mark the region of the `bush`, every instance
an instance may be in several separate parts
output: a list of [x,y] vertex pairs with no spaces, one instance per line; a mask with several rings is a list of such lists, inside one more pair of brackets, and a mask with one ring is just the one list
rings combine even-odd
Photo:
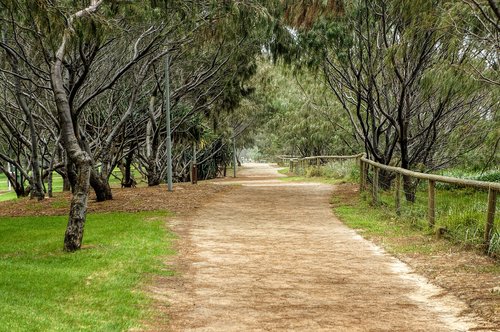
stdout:
[[[451,170],[440,173],[441,175],[458,178],[472,180],[500,183],[500,170],[492,170],[486,173],[480,174],[482,173],[472,173],[461,170]],[[463,188],[463,186],[455,185],[453,184],[441,183],[437,182],[435,186],[439,189],[450,189]]]
[[500,182],[500,171],[494,171],[489,173],[477,176],[475,179],[480,181],[495,182]]

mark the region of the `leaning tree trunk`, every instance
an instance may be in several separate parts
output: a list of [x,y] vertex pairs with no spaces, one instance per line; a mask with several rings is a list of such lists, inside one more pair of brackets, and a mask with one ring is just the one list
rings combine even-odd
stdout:
[[71,110],[66,91],[64,87],[63,80],[62,64],[65,52],[65,48],[69,34],[69,29],[66,29],[60,46],[55,56],[55,60],[51,65],[51,77],[52,89],[58,113],[58,117],[61,134],[62,142],[67,154],[69,161],[75,166],[76,172],[75,182],[73,185],[73,194],[70,207],[69,219],[66,230],[64,242],[64,250],[71,252],[75,251],[81,248],[82,241],[87,209],[88,193],[90,182],[90,175],[92,167],[92,161],[90,155],[80,147],[78,140],[75,134],[75,129],[71,115]]
[[56,105],[58,110],[59,122],[61,130],[62,141],[67,153],[68,157],[75,168],[76,174],[73,185],[73,194],[71,202],[69,218],[64,241],[64,250],[71,252],[80,249],[83,237],[83,233],[86,216],[88,196],[88,192],[90,185],[90,178],[92,163],[90,156],[81,148],[75,135],[70,109],[66,93],[63,84],[61,65],[62,64],[60,52],[58,52],[58,56],[55,63],[51,69],[52,88],[53,88]]
[[16,194],[17,198],[24,197],[27,195],[22,180],[18,182],[17,172],[14,174],[0,166],[1,171],[5,174],[5,175],[12,186]]

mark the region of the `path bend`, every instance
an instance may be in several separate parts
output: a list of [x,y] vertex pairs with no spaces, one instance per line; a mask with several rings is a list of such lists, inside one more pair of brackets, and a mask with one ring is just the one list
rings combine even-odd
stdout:
[[164,314],[169,316],[167,325],[153,330],[180,331],[432,331],[467,331],[475,328],[476,319],[464,314],[465,304],[429,283],[422,277],[415,274],[405,265],[342,224],[333,214],[329,202],[333,189],[331,185],[308,183],[289,183],[279,180],[276,167],[265,164],[249,164],[243,169],[237,179],[222,181],[220,185],[239,185],[193,215],[176,218],[170,226],[179,234],[177,266],[180,274],[164,284],[160,291],[165,293],[169,303]]

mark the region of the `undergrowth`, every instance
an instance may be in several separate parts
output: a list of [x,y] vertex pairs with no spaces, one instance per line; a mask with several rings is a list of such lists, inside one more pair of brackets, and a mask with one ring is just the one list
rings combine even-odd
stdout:
[[[408,202],[402,198],[401,215],[397,216],[395,209],[394,191],[380,192],[380,206],[370,208],[382,210],[386,216],[390,218],[396,218],[410,225],[414,228],[429,234],[439,232],[440,236],[449,240],[454,243],[473,249],[480,250],[483,248],[484,231],[486,219],[487,207],[487,193],[483,191],[467,189],[438,189],[436,192],[436,223],[433,229],[429,228],[427,217],[428,212],[427,205],[427,194],[426,190],[418,190],[415,203]],[[500,224],[499,226],[500,215],[497,209],[490,247],[490,254],[494,256],[500,256]],[[371,202],[371,197],[366,199]]]

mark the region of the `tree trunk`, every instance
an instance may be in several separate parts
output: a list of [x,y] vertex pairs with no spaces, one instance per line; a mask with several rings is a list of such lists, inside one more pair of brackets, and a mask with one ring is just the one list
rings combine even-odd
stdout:
[[158,128],[155,128],[151,143],[150,151],[150,155],[148,157],[147,176],[148,186],[156,186],[160,184],[161,180],[161,172],[158,166],[158,162],[159,132]]
[[418,180],[412,180],[411,177],[403,175],[403,186],[405,197],[408,202],[414,203],[416,199],[416,193],[418,185]]
[[391,172],[385,171],[387,170],[380,169],[379,173],[379,177],[378,182],[379,180],[379,186],[381,190],[388,190],[391,188],[392,180],[394,179],[395,175]]
[[74,164],[69,157],[68,159],[67,157],[66,169],[66,173],[69,184],[70,189],[73,193],[73,191],[76,185],[77,179],[77,173],[76,168]]
[[89,182],[92,165],[90,157],[85,160],[82,157],[77,168],[77,180],[73,192],[70,208],[70,213],[68,223],[65,234],[64,245],[64,250],[70,252],[80,249],[83,239],[84,225],[85,225],[89,186]]
[[47,185],[47,189],[48,197],[52,198],[53,196],[53,173],[52,169],[50,169],[48,174]]
[[136,182],[132,176],[131,167],[133,159],[134,151],[133,147],[131,147],[131,148],[127,155],[125,159],[125,171],[124,178],[122,182],[122,187],[128,188],[136,186]]
[[148,182],[148,186],[156,186],[160,184],[161,180],[160,170],[159,169],[154,154],[154,155],[150,157],[148,161],[147,176]]
[[[73,186],[73,196],[71,201],[69,217],[64,242],[64,250],[71,252],[80,249],[83,237],[83,231],[86,217],[89,183],[92,162],[90,156],[87,152],[80,147],[73,124],[70,107],[67,94],[63,84],[62,61],[64,56],[66,41],[69,32],[65,31],[62,43],[56,54],[55,61],[51,65],[51,77],[52,89],[57,109],[62,141],[68,157],[68,161],[76,167],[76,176]],[[68,175],[70,171],[68,167]]]
[[26,118],[27,123],[29,127],[30,136],[31,168],[32,173],[30,182],[31,186],[31,197],[36,197],[39,201],[44,199],[45,195],[43,187],[42,178],[40,170],[40,166],[38,148],[38,139],[32,112],[27,103],[22,90],[22,86],[20,78],[22,76],[18,67],[19,66],[17,56],[12,52],[8,50],[7,55],[13,72],[16,73],[14,82],[16,99]]
[[108,200],[112,200],[112,193],[111,188],[108,181],[102,178],[94,168],[92,167],[90,171],[90,184],[94,191],[96,195],[96,199],[98,202],[102,202]]
[[63,183],[63,189],[62,187],[63,192],[70,191],[71,191],[72,187],[68,174],[67,170],[63,172],[59,171],[58,174],[62,177]]
[[2,168],[3,173],[4,173],[15,192],[17,197],[17,198],[24,197],[27,195],[24,187],[22,181],[18,181],[18,177],[17,170],[15,167],[15,172],[11,172],[6,170]]

